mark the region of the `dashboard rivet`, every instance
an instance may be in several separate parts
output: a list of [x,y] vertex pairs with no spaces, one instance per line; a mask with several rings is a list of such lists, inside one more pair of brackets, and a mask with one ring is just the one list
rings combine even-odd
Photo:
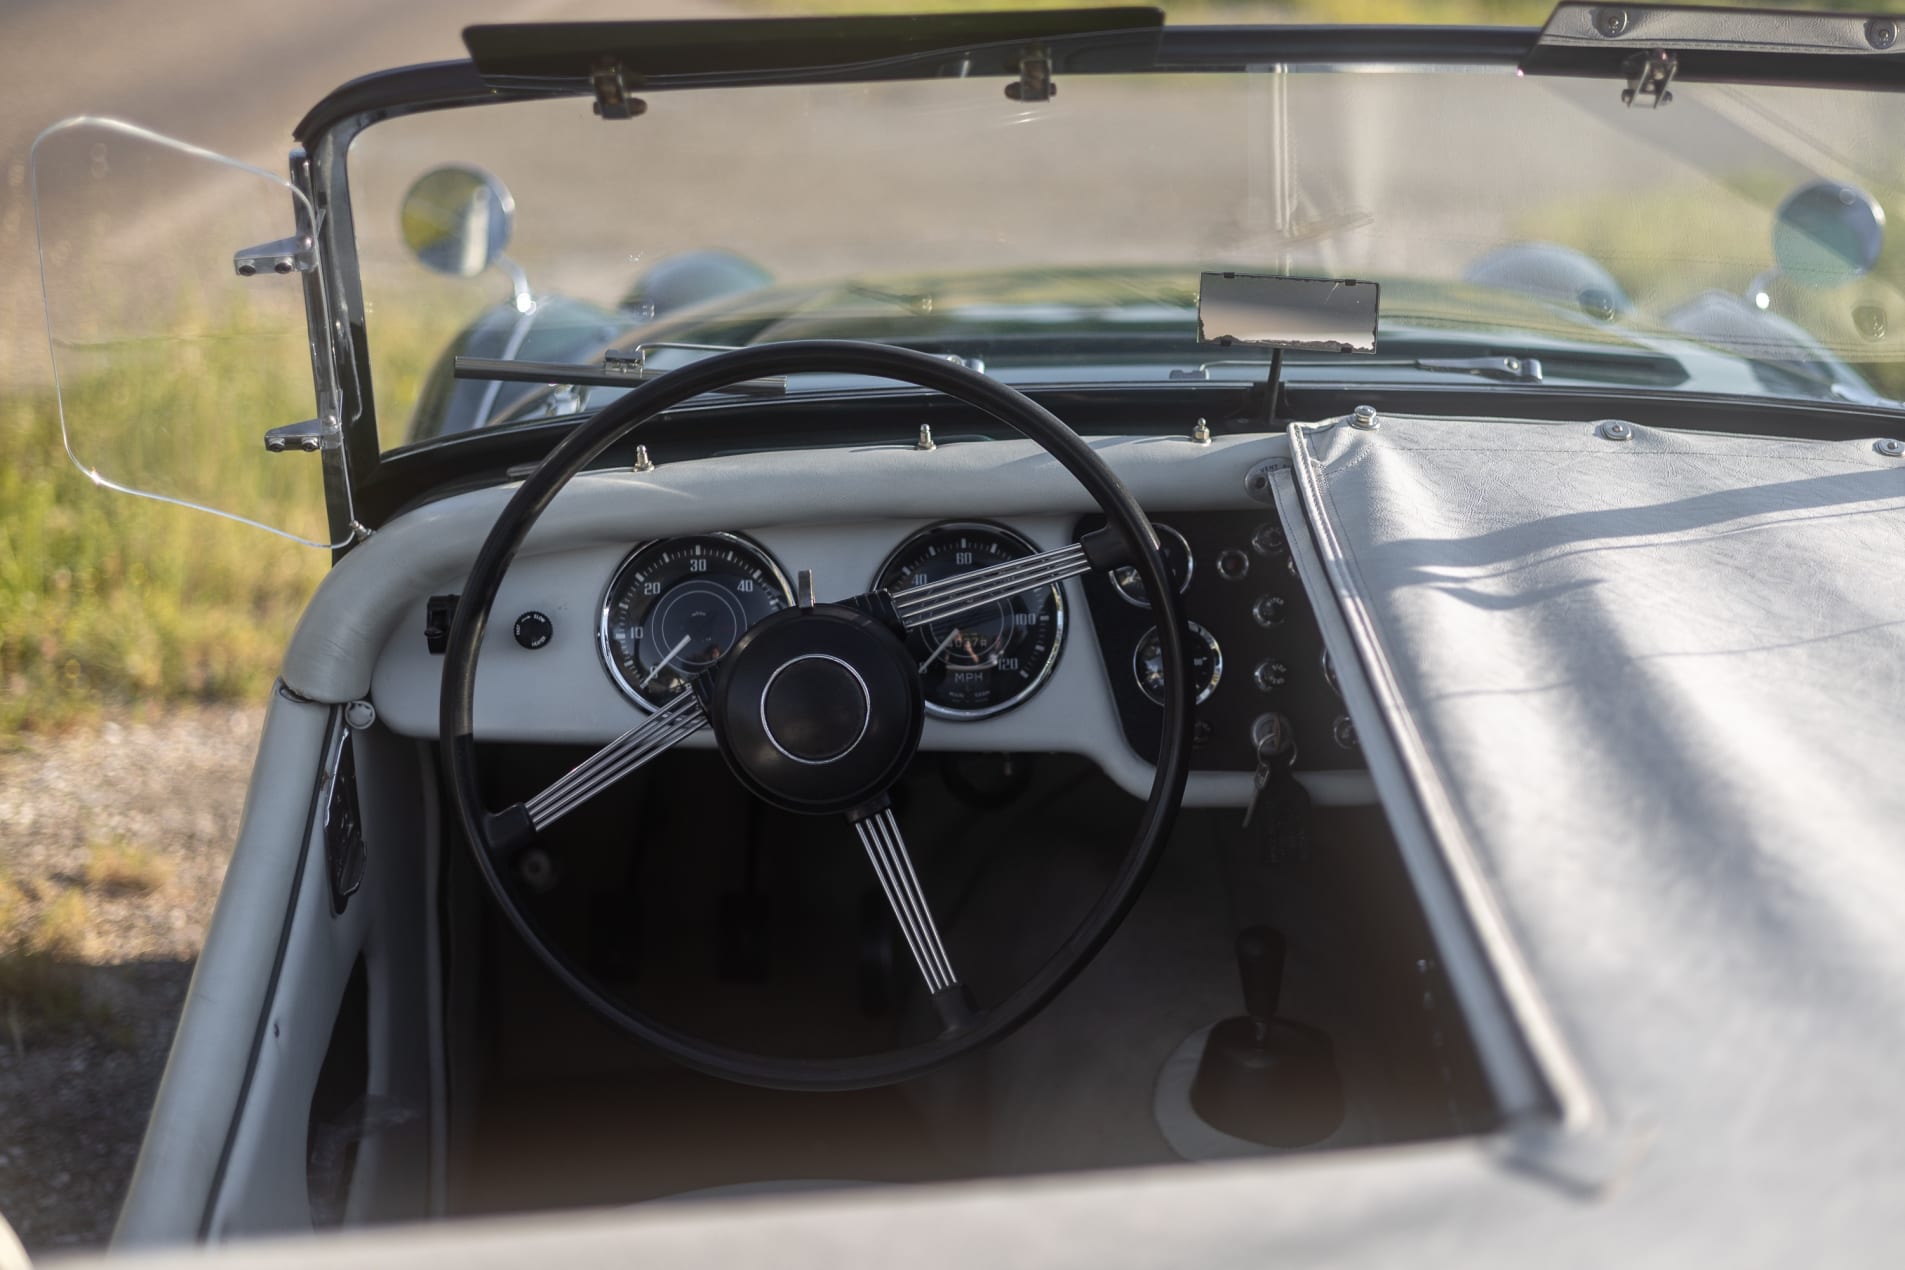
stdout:
[[1629,26],[1629,14],[1623,9],[1610,7],[1596,10],[1594,17],[1595,26],[1601,35],[1607,38],[1614,38],[1623,34]]
[[1367,405],[1357,405],[1354,410],[1351,419],[1351,426],[1363,430],[1375,430],[1379,424],[1378,413],[1374,407]]
[[1195,421],[1191,433],[1191,439],[1197,444],[1209,444],[1211,440],[1211,431],[1206,419],[1200,417]]
[[634,459],[630,470],[635,473],[644,473],[653,471],[655,466],[645,445],[638,444],[635,449]]
[[931,451],[937,448],[931,429],[929,424],[922,423],[919,427],[915,447],[919,451]]
[[1598,435],[1605,439],[1615,441],[1627,441],[1633,438],[1633,429],[1628,423],[1618,420],[1607,420],[1598,425],[1596,431]]
[[1874,49],[1883,50],[1891,48],[1897,40],[1897,26],[1892,20],[1884,18],[1874,18],[1865,24],[1865,33],[1868,44]]
[[1890,457],[1896,457],[1905,456],[1905,440],[1894,438],[1884,438],[1877,442],[1875,448],[1878,453]]

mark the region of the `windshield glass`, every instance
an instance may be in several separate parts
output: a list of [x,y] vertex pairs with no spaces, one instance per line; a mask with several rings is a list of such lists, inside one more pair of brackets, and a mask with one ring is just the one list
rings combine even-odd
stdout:
[[[1888,403],[1905,389],[1899,331],[1905,250],[1879,239],[1901,184],[1901,101],[1884,94],[1676,83],[1668,106],[1624,108],[1614,80],[1528,77],[1497,71],[1068,76],[1050,103],[1009,101],[996,79],[651,92],[641,118],[604,123],[578,98],[419,114],[371,126],[351,146],[351,178],[381,442],[387,448],[496,421],[547,417],[601,404],[605,395],[448,380],[444,355],[597,363],[609,343],[729,344],[819,336],[880,339],[982,359],[988,372],[1014,382],[1252,376],[1195,344],[1195,280],[1202,269],[1368,279],[1382,284],[1380,347],[1374,356],[1295,355],[1291,376],[1473,379]],[[404,246],[399,208],[417,178],[446,162],[482,168],[507,187],[515,213],[506,259],[469,278],[431,272]]]

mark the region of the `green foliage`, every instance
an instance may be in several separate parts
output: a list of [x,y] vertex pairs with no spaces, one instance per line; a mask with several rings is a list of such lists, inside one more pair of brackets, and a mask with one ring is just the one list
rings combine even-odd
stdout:
[[110,838],[89,843],[84,875],[88,888],[110,895],[147,895],[162,888],[173,874],[173,862],[149,848],[121,838]]
[[[95,487],[66,457],[54,394],[50,389],[9,389],[0,403],[0,736],[53,727],[108,706],[190,700],[260,699],[267,690],[298,614],[327,565],[327,555],[243,525]],[[66,386],[68,416],[87,421],[87,452],[108,474],[165,485],[168,464],[193,493],[212,492],[255,508],[302,509],[302,523],[321,524],[322,491],[314,457],[265,455],[258,436],[265,426],[309,416],[309,385],[266,370],[243,341],[225,339],[217,327],[201,327],[199,336],[175,343],[162,365],[150,355],[132,355]]]

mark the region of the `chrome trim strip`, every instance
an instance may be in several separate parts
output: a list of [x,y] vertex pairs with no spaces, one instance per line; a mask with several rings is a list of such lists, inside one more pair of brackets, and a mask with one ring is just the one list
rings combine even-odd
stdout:
[[937,993],[960,982],[952,967],[890,805],[876,815],[854,824],[929,991]]

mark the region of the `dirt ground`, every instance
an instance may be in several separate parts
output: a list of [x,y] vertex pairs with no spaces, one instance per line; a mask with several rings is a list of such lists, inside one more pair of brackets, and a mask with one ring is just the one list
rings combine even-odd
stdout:
[[263,716],[262,708],[200,707],[169,712],[153,721],[112,718],[62,736],[26,739],[14,752],[0,754],[0,871],[16,894],[11,921],[17,928],[42,926],[53,908],[76,917],[67,938],[41,968],[25,1011],[16,1004],[0,1022],[0,1208],[32,1254],[102,1244],[111,1233],[241,816],[248,774]]

